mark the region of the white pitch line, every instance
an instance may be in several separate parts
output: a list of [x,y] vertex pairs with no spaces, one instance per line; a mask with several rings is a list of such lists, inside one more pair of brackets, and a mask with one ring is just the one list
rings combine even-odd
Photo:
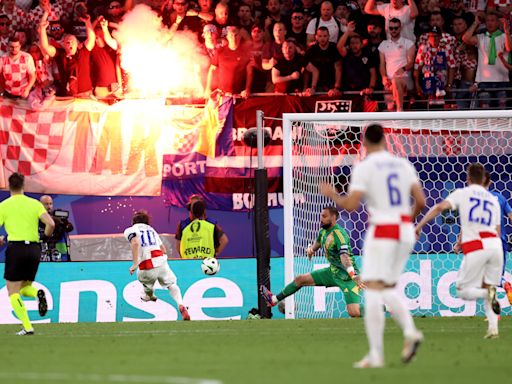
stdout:
[[73,374],[65,373],[59,373],[15,372],[0,372],[0,378],[11,379],[18,379],[38,381],[42,380],[47,381],[89,382],[112,383],[144,383],[167,384],[222,384],[222,381],[213,379],[161,376],[130,375],[124,374],[110,374],[106,375],[98,374],[87,374],[77,373]]
[[[209,334],[213,331],[208,328],[204,329],[175,329],[143,330],[119,330],[112,332],[105,333],[101,332],[90,332],[74,334],[68,333],[55,334],[48,332],[44,329],[40,331],[36,328],[36,335],[33,337],[42,338],[90,338],[106,336],[121,337],[132,337],[138,335],[146,335],[146,334],[167,336],[189,334]],[[433,334],[451,332],[455,331],[460,332],[467,330],[474,330],[476,326],[469,324],[462,325],[458,324],[449,325],[441,325],[437,328],[428,330],[428,333]],[[315,328],[315,331],[329,333],[340,332],[357,335],[364,333],[364,328],[355,329],[337,326],[329,327],[322,326]],[[251,329],[216,329],[215,333],[219,335],[234,335],[247,334],[251,335]],[[281,332],[281,329],[258,329],[258,336],[271,336]],[[512,328],[512,323],[500,324],[500,330],[507,330]],[[288,330],[289,334],[302,334],[304,329],[300,328],[292,331]],[[0,334],[0,340],[7,338],[11,338],[13,334]],[[400,332],[398,328],[392,332]]]

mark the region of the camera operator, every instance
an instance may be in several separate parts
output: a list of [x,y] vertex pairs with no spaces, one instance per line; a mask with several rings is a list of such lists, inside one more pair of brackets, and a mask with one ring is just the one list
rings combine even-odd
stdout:
[[[69,254],[70,243],[68,233],[74,229],[73,225],[68,220],[69,212],[64,210],[53,209],[53,200],[51,196],[47,195],[42,195],[40,201],[51,216],[55,223],[55,230],[50,238],[41,235],[42,242],[41,247],[42,251],[41,256],[41,261],[71,261],[70,252]],[[44,230],[44,225],[40,222],[39,228]]]

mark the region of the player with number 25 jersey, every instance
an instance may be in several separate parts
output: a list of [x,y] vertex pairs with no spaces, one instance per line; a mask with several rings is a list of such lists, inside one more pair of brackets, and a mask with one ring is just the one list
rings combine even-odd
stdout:
[[448,209],[458,210],[460,219],[461,237],[460,247],[464,255],[458,274],[456,283],[457,295],[461,298],[467,300],[485,299],[484,307],[488,323],[488,328],[485,338],[498,338],[498,316],[501,310],[496,294],[496,286],[500,283],[503,260],[503,253],[501,240],[499,235],[501,214],[498,199],[484,187],[485,170],[482,164],[474,163],[468,167],[468,186],[454,191],[445,199],[431,208],[417,226],[416,231],[419,236],[423,227],[443,211]]
[[484,248],[477,244],[483,238],[494,239],[489,241],[486,248],[492,247],[493,244],[501,248],[500,238],[497,229],[500,225],[501,214],[500,207],[497,197],[490,193],[483,185],[472,184],[464,188],[453,191],[445,200],[451,204],[451,210],[458,210],[460,218],[461,236],[461,247],[464,254],[467,254],[475,250]]

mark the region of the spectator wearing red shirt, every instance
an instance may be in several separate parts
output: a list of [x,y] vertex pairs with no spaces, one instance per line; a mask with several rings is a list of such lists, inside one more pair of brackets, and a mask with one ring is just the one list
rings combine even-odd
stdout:
[[245,89],[246,83],[246,70],[251,58],[250,43],[244,42],[240,34],[240,27],[234,22],[229,22],[227,28],[227,37],[228,45],[221,48],[217,51],[212,59],[209,70],[205,93],[205,99],[210,96],[212,89],[212,78],[215,71],[218,76],[218,89],[226,94],[232,95],[239,94]]
[[39,24],[39,34],[42,51],[50,57],[55,59],[59,71],[60,81],[57,96],[90,97],[92,94],[92,83],[90,73],[90,52],[93,48],[95,43],[95,34],[88,15],[82,19],[87,28],[87,38],[83,45],[79,45],[77,38],[73,35],[65,35],[63,42],[63,48],[57,48],[49,44],[46,30],[49,24],[47,18],[49,13],[45,12]]
[[267,70],[271,70],[274,66],[278,59],[282,59],[283,55],[282,46],[286,38],[287,30],[285,24],[281,22],[274,23],[273,32],[274,40],[266,43],[263,48],[262,59],[262,63],[263,69]]
[[108,22],[104,17],[100,16],[97,21],[95,28],[95,34],[96,38],[95,45],[91,52],[91,77],[94,94],[98,99],[115,98],[121,95],[121,83],[120,74],[117,70],[117,52],[118,46],[117,42],[110,34],[108,27]]
[[268,71],[265,71],[262,66],[262,58],[264,42],[264,28],[259,24],[254,24],[251,30],[251,35],[252,39],[251,46],[251,59],[247,68],[247,76],[246,87],[242,94],[243,98],[249,97],[251,93],[265,92],[268,81]]

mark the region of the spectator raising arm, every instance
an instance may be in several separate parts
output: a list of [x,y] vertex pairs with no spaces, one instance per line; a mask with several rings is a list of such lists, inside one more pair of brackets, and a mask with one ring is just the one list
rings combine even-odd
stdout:
[[354,21],[350,21],[347,25],[347,29],[346,30],[340,39],[337,44],[337,48],[341,56],[344,57],[347,55],[347,47],[346,49],[348,39],[350,35],[354,33],[356,26],[355,22]]
[[410,9],[410,18],[413,19],[414,19],[418,16],[419,12],[414,0],[408,0],[408,4]]
[[38,26],[38,30],[39,38],[41,46],[41,50],[42,50],[44,55],[48,55],[50,57],[54,57],[56,53],[56,48],[52,45],[49,44],[47,33],[47,29],[49,25],[48,18],[49,13],[46,9],[41,18]]
[[364,8],[364,12],[367,14],[374,15],[380,15],[380,13],[377,8],[376,4],[376,0],[368,0]]
[[477,36],[474,35],[475,30],[477,29],[480,24],[478,17],[475,17],[475,21],[473,23],[466,31],[462,37],[463,42],[467,44],[472,46],[476,46],[478,44],[478,40]]
[[503,25],[503,29],[505,36],[505,46],[506,50],[510,53],[512,50],[512,39],[510,35],[510,28],[507,19],[503,18],[502,17],[501,21]]
[[112,36],[108,28],[108,21],[100,15],[99,22],[104,35],[104,39],[106,44],[115,51],[119,50],[118,49],[118,42]]
[[80,21],[84,22],[86,27],[87,36],[86,39],[83,44],[85,48],[89,51],[90,51],[94,48],[96,36],[91,21],[90,15],[83,16],[85,17],[80,18]]

